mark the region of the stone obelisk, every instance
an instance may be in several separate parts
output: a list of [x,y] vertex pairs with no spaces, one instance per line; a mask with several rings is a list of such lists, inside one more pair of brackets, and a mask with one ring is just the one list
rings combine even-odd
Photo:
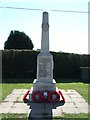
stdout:
[[51,53],[49,51],[49,23],[48,14],[47,12],[43,12],[42,25],[42,30],[41,45],[41,50],[37,57],[37,79],[35,79],[33,83],[34,83],[33,90],[34,91],[39,91],[37,90],[42,91],[55,91],[56,89],[56,83],[54,79],[53,78],[53,57]]
[[[60,102],[60,93],[64,102],[65,102],[65,99],[61,91],[56,88],[56,82],[53,78],[53,57],[51,53],[49,51],[49,25],[48,14],[47,12],[43,12],[42,26],[42,30],[41,45],[41,50],[37,57],[37,79],[35,79],[33,83],[33,87],[29,90],[27,92],[24,96],[23,100],[29,104],[27,105],[30,105],[31,110],[29,114],[29,117],[32,118],[41,118],[39,117],[44,118],[42,117],[47,118],[47,117],[52,118],[52,109],[55,109],[56,108],[55,103],[54,105],[54,106],[51,104],[47,104],[50,103],[54,103]],[[26,98],[29,93],[29,99]],[[42,104],[43,103],[45,104]]]

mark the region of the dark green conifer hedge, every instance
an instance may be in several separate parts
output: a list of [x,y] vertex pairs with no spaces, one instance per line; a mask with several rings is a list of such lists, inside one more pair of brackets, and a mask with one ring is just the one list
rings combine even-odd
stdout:
[[[28,79],[32,79],[36,78],[37,64],[37,56],[39,53],[39,51],[22,50],[2,50],[2,75],[3,79],[12,78],[18,78],[23,79],[21,78]],[[53,56],[54,62],[54,77],[55,79],[59,79],[63,78],[64,79],[71,78],[76,79],[80,79],[80,67],[90,67],[90,65],[88,61],[89,57],[88,55],[82,55],[70,53],[56,52],[51,52]]]

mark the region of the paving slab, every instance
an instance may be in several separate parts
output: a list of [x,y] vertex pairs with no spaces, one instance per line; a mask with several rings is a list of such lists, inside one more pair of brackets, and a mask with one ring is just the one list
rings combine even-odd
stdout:
[[13,92],[13,94],[17,94],[15,93],[19,94],[24,91],[22,90],[24,89],[15,89],[11,92]]
[[13,95],[9,97],[6,97],[4,101],[6,102],[10,101],[11,102],[17,101],[18,97],[17,97]]
[[88,109],[86,108],[78,108],[79,112],[82,113],[89,113]]
[[29,109],[28,108],[26,109],[22,107],[23,108],[10,108],[10,109],[9,113],[18,114],[27,114]]
[[[83,97],[76,91],[74,90],[66,90],[68,91],[61,89],[61,90],[65,98],[66,102],[64,105],[63,105],[59,103],[55,104],[45,103],[31,103],[28,105],[23,102],[23,98],[24,94],[29,90],[27,89],[14,89],[10,95],[8,95],[0,105],[0,113],[5,113],[22,114],[26,113],[30,116],[31,116],[35,115],[36,117],[42,113],[45,113],[42,115],[46,115],[50,117],[51,116],[62,116],[63,111],[65,113],[71,114],[76,113],[74,114],[84,113],[88,113],[88,107],[90,107]],[[90,113],[90,110],[89,111]]]
[[0,106],[0,114],[3,113],[10,113],[10,109],[12,108],[8,107],[4,108],[6,107],[2,108]]
[[25,109],[26,108],[27,110],[27,104],[23,103],[14,103],[13,106],[13,108],[24,108]]
[[62,110],[60,109],[59,108],[56,112],[56,109],[53,109],[52,112],[54,117],[58,116],[62,116]]
[[81,102],[83,103],[77,102],[76,101],[75,106],[78,108],[82,108],[83,109],[88,108],[88,103],[85,103]]
[[18,95],[17,101],[19,102],[23,102],[23,98],[24,94],[19,96]]
[[64,94],[66,95],[64,95],[66,103],[72,103],[73,102],[69,95]]
[[81,98],[76,98],[72,99],[71,97],[71,101],[73,101],[75,103],[86,103],[85,99]]
[[0,105],[2,108],[7,108],[13,106],[14,103],[9,101],[7,102],[2,102]]
[[62,106],[58,106],[57,109],[65,108],[69,108],[67,109],[71,108],[75,108],[76,107],[74,103],[66,103]]
[[79,109],[74,107],[72,108],[67,108],[69,107],[65,108],[65,107],[60,109],[62,109],[62,112],[69,114],[74,114],[72,113],[76,114],[79,114],[80,113]]

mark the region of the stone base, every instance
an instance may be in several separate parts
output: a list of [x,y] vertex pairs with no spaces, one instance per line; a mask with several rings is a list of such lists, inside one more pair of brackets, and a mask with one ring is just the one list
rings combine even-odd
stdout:
[[[35,91],[33,89],[33,87],[32,87],[29,93],[29,98],[30,102],[33,102],[32,97],[32,95]],[[47,98],[45,98],[44,102],[48,103]],[[58,93],[59,90],[56,86],[56,90],[54,92],[56,91]],[[45,91],[47,90],[43,91],[43,94],[48,91]],[[53,99],[55,97],[54,95]],[[43,102],[42,100],[41,102]],[[38,91],[36,91],[36,92],[37,92]],[[51,90],[51,92],[52,92],[52,91]],[[45,97],[45,96],[44,95],[44,97]],[[41,99],[40,98],[40,100],[41,100]]]
[[36,78],[33,83],[33,91],[39,91],[37,90],[42,91],[56,91],[56,82],[53,78],[52,82],[44,82],[38,81]]

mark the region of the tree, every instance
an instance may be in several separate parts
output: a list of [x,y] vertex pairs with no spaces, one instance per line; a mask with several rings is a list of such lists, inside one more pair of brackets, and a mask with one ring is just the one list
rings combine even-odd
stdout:
[[4,49],[28,49],[32,50],[34,46],[30,38],[23,32],[15,31],[11,31],[9,36],[7,40],[8,41],[5,41],[4,45]]

